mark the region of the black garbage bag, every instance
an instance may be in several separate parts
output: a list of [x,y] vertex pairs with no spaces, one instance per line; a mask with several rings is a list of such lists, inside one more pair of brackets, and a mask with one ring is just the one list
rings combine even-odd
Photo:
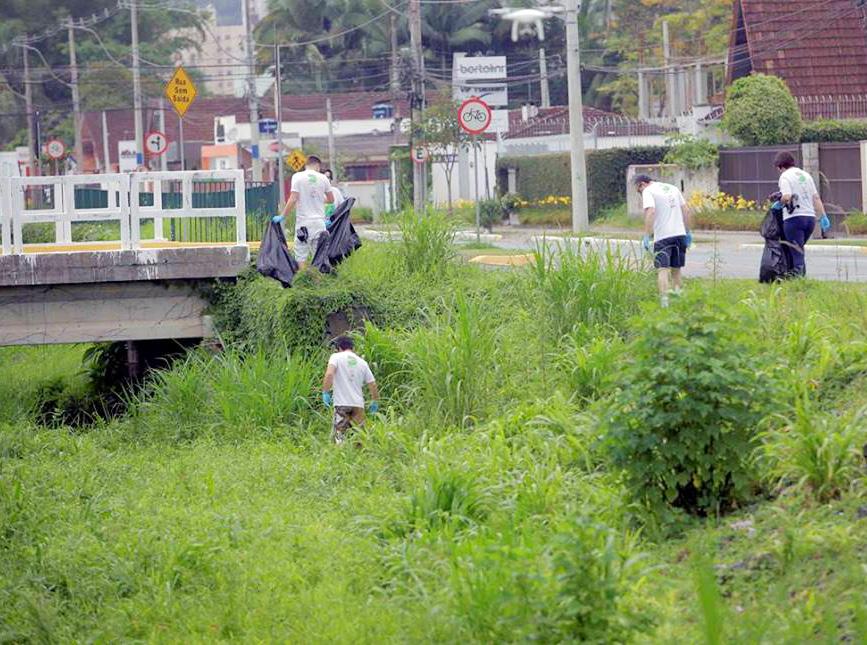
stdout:
[[351,222],[351,210],[356,200],[352,198],[348,198],[338,206],[331,218],[331,225],[327,232],[319,236],[312,264],[323,273],[331,273],[336,266],[363,245]]
[[285,236],[279,223],[269,222],[261,244],[257,261],[257,269],[262,275],[280,281],[284,288],[291,286],[295,275],[299,269],[299,265],[288,249]]
[[759,279],[760,283],[769,283],[785,279],[791,275],[792,265],[790,255],[786,252],[783,228],[783,213],[782,208],[775,208],[771,207],[768,211],[761,225],[760,232],[765,241],[765,246],[760,264]]

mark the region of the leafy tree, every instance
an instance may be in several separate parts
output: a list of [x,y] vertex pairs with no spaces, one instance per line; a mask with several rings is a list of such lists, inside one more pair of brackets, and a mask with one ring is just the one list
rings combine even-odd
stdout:
[[664,163],[679,165],[688,169],[695,170],[717,166],[719,159],[719,148],[711,142],[691,135],[677,134],[668,138],[667,142],[670,146],[663,160]]
[[452,196],[453,171],[457,162],[457,154],[460,149],[472,145],[472,138],[460,126],[458,115],[459,104],[451,98],[450,94],[444,93],[425,109],[424,119],[418,127],[417,136],[423,139],[432,156],[439,158],[443,165],[447,188],[448,209],[451,214],[453,201]]
[[735,137],[745,146],[799,143],[803,126],[800,113],[796,102],[786,84],[780,78],[758,74],[739,79],[733,83],[727,92],[722,126],[730,134]]

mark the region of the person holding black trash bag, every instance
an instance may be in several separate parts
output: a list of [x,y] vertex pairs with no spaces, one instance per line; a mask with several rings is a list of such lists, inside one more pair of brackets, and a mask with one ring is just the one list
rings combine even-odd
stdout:
[[291,193],[281,213],[271,219],[275,222],[282,222],[291,210],[296,209],[294,255],[302,269],[305,265],[309,256],[315,251],[317,239],[322,232],[326,231],[325,214],[325,205],[333,203],[334,199],[329,179],[320,172],[321,160],[313,154],[307,158],[305,170],[294,174],[291,180]]
[[791,261],[791,271],[794,276],[806,276],[805,246],[815,230],[816,218],[820,217],[820,225],[823,231],[829,229],[831,224],[812,177],[801,169],[795,166],[795,159],[790,152],[782,151],[777,154],[774,160],[774,165],[780,174],[779,185],[781,196],[780,201],[783,207],[783,231],[785,240],[789,243],[784,248]]
[[368,409],[372,415],[379,411],[379,391],[373,375],[367,362],[355,353],[353,340],[346,336],[340,336],[335,341],[336,351],[329,359],[322,385],[322,401],[327,408],[333,407],[332,439],[337,444],[342,444],[352,427],[363,427],[365,419],[365,405],[363,386],[367,385],[372,399]]

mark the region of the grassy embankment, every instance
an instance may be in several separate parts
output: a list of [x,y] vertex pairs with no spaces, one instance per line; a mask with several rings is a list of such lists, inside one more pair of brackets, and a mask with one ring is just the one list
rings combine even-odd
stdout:
[[[155,377],[124,417],[84,428],[36,426],[37,391],[48,381],[71,380],[70,389],[86,387],[74,370],[84,348],[0,349],[0,635],[12,642],[79,640],[369,642],[615,641],[662,642],[862,642],[867,637],[866,518],[862,446],[867,440],[861,409],[867,404],[867,292],[860,286],[803,282],[767,288],[752,284],[691,282],[688,296],[664,312],[655,305],[652,276],[600,258],[540,258],[528,271],[490,272],[455,262],[448,235],[433,220],[405,232],[401,245],[367,245],[334,277],[304,278],[290,291],[254,275],[218,293],[217,314],[229,350],[219,357],[200,354]],[[358,349],[371,360],[387,401],[355,446],[332,447],[317,385],[327,352],[323,344],[326,314],[339,310],[371,319]]]

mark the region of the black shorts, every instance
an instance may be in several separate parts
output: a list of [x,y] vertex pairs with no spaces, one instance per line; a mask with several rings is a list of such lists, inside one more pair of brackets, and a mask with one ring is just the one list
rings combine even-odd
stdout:
[[662,239],[654,243],[653,250],[655,268],[684,268],[687,248],[686,236],[675,236]]

